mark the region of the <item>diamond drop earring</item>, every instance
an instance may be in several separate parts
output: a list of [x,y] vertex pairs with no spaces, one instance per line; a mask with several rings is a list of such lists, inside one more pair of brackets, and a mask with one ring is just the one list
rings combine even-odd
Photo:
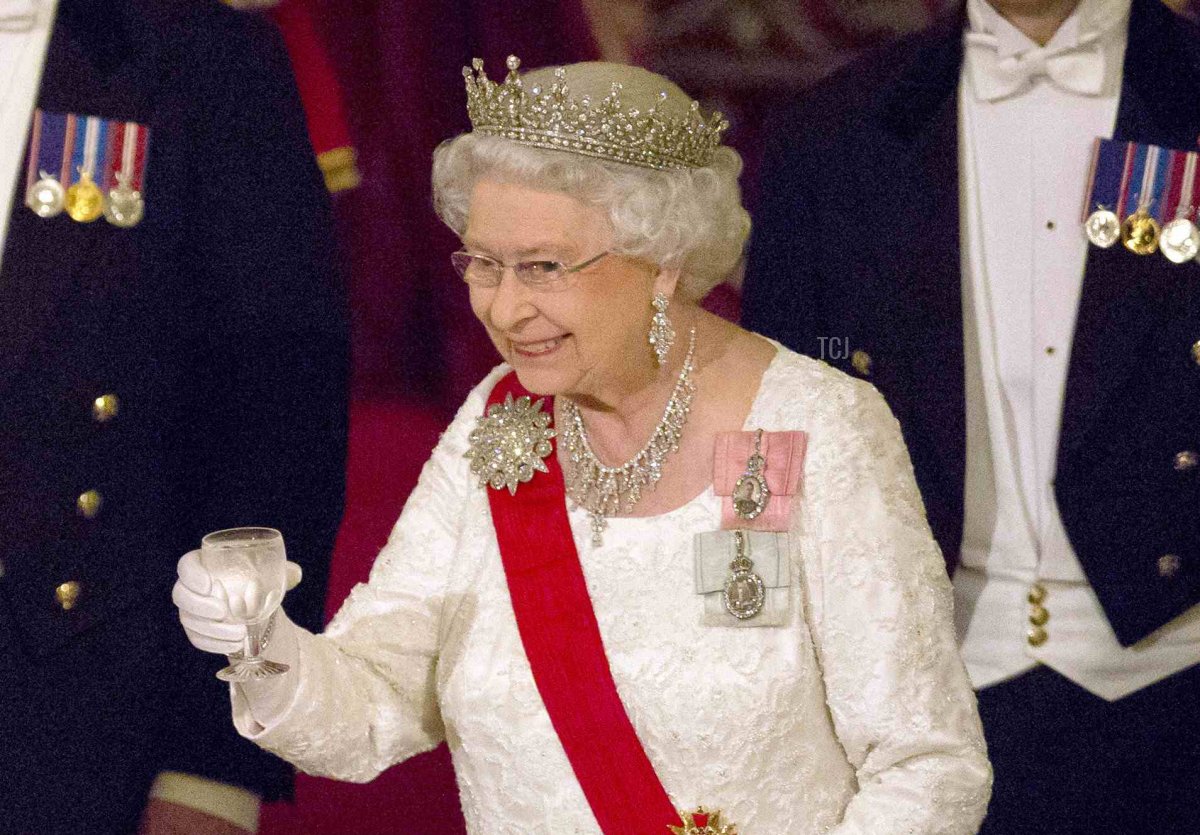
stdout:
[[667,356],[675,340],[675,332],[666,314],[669,303],[668,297],[662,293],[656,293],[652,303],[655,312],[652,318],[648,337],[648,341],[654,351],[659,368],[665,365]]

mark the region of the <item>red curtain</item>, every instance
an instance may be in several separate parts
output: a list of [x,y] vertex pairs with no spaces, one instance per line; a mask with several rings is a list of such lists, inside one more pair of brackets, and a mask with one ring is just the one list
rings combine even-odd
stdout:
[[448,257],[458,242],[431,212],[430,157],[438,143],[468,129],[461,70],[475,57],[483,58],[492,77],[503,73],[506,55],[517,54],[527,66],[588,60],[598,56],[580,0],[426,0],[316,0],[317,13],[345,91],[363,182],[359,188],[338,197],[342,239],[347,251],[352,304],[356,394],[361,397],[393,396],[454,406],[498,359],[480,328],[474,326],[463,288],[449,267]]

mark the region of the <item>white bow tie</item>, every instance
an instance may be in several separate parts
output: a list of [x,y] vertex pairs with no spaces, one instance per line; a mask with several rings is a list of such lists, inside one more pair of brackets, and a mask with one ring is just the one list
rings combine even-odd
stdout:
[[983,33],[967,33],[966,48],[974,91],[979,100],[993,101],[1005,98],[1023,90],[1037,77],[1044,75],[1063,90],[1089,96],[1097,96],[1102,92],[1105,78],[1105,56],[1098,33],[1086,36],[1076,45],[1056,48],[1036,47],[1015,55],[1001,57],[998,53],[997,39],[994,35]]
[[19,32],[28,31],[32,29],[37,19],[37,11],[35,0],[0,0],[0,32]]

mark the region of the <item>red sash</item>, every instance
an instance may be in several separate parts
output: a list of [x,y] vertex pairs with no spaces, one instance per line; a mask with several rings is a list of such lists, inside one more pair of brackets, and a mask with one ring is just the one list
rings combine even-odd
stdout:
[[[567,515],[564,477],[555,453],[544,460],[549,473],[536,473],[530,482],[520,484],[514,495],[506,489],[487,489],[492,516],[518,628],[537,688],[564,750],[601,829],[609,835],[667,835],[669,826],[683,826],[646,754],[625,711],[610,670]],[[510,392],[514,398],[529,395],[512,372],[498,382],[487,404],[502,403]],[[547,398],[546,408],[552,412],[552,399]]]

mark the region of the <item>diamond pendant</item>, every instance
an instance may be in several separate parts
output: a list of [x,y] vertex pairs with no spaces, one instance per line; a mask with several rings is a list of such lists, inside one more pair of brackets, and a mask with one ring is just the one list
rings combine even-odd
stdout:
[[764,475],[765,461],[761,453],[762,429],[756,431],[754,449],[747,462],[746,470],[737,480],[733,489],[732,500],[735,515],[742,519],[749,521],[759,516],[766,507],[771,494]]
[[592,535],[591,536],[591,542],[593,546],[598,547],[602,546],[602,534],[607,526],[607,520],[602,516],[595,513],[589,513],[589,518]]
[[748,538],[745,531],[735,530],[734,534],[736,553],[735,559],[729,564],[731,573],[726,581],[722,595],[723,604],[730,615],[740,620],[752,619],[762,611],[765,601],[765,586],[760,576],[753,571],[753,563],[749,556]]

